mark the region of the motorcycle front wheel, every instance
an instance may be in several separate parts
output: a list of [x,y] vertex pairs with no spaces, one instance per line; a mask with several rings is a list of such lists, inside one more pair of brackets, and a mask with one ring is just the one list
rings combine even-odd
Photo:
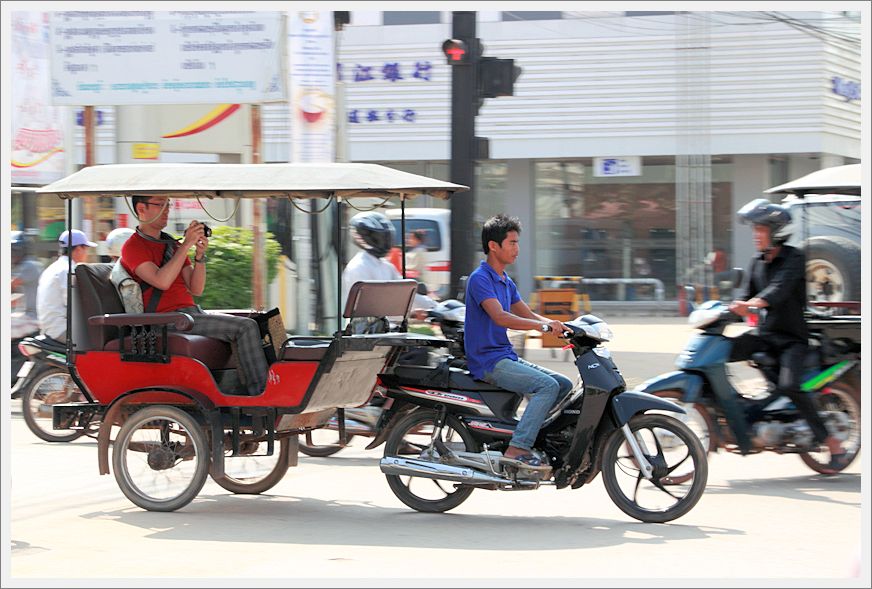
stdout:
[[626,514],[638,520],[649,523],[664,523],[682,516],[694,507],[704,492],[707,480],[707,465],[705,448],[691,429],[674,417],[661,414],[641,414],[633,417],[629,423],[629,427],[647,460],[654,468],[651,480],[644,477],[625,437],[623,430],[618,429],[609,436],[603,449],[602,466],[603,479],[608,494],[615,504]]
[[25,422],[32,433],[42,440],[49,442],[68,442],[76,439],[85,434],[86,430],[53,430],[53,411],[52,406],[56,404],[81,401],[85,400],[79,388],[72,380],[68,371],[64,368],[53,366],[48,366],[42,368],[33,378],[22,394],[22,411]]
[[[829,431],[839,439],[846,453],[846,457],[841,463],[839,470],[843,470],[852,463],[860,451],[861,443],[861,417],[860,396],[858,390],[844,383],[839,382],[826,388],[817,399],[817,408]],[[816,472],[827,475],[834,474],[829,453],[825,448],[817,451],[801,453],[800,457],[804,463]]]
[[[391,490],[404,504],[419,512],[440,513],[457,507],[470,496],[474,488],[469,486],[458,485],[452,482],[418,477],[395,475],[385,475]],[[435,429],[437,414],[431,410],[415,410],[399,421],[393,428],[386,441],[384,456],[398,456],[412,459],[429,460],[438,460],[438,457],[427,456]],[[468,430],[456,417],[448,415],[441,431],[441,440],[451,451],[479,452],[480,448]]]

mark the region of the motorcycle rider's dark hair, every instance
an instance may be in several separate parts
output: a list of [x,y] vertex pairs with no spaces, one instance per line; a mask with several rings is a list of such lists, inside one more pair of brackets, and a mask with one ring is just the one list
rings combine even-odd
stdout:
[[521,234],[521,221],[516,217],[509,217],[505,215],[499,214],[492,217],[486,221],[482,229],[481,237],[482,241],[482,250],[485,255],[489,254],[489,249],[488,245],[491,240],[498,244],[502,244],[509,232],[514,231]]
[[771,202],[764,198],[758,198],[748,203],[737,212],[740,222],[769,227],[772,245],[776,247],[784,244],[791,237],[791,215],[787,208]]
[[385,215],[372,211],[355,214],[349,222],[349,231],[356,244],[364,250],[375,256],[380,258],[386,255],[393,245],[395,230],[393,225]]

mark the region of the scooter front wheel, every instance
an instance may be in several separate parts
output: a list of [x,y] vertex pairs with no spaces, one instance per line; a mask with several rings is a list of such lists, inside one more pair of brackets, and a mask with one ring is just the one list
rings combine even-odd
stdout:
[[37,367],[38,372],[32,376],[28,375],[32,380],[22,393],[22,411],[25,422],[32,433],[42,440],[49,442],[68,442],[76,439],[88,432],[84,430],[53,430],[53,405],[63,403],[83,401],[84,397],[66,369],[55,366],[43,366],[41,369]]
[[705,489],[707,478],[706,452],[696,435],[684,424],[673,417],[661,414],[643,414],[632,417],[628,426],[647,460],[654,468],[650,479],[644,477],[622,429],[615,430],[607,440],[603,449],[602,466],[603,479],[608,494],[615,504],[626,514],[640,521],[651,523],[662,523],[671,521],[685,514],[696,505]]
[[691,403],[683,401],[684,392],[677,390],[666,390],[655,393],[656,396],[673,401],[685,410],[686,414],[669,413],[669,415],[679,420],[686,425],[696,434],[703,446],[710,454],[718,449],[718,440],[713,418],[707,407],[701,403]]

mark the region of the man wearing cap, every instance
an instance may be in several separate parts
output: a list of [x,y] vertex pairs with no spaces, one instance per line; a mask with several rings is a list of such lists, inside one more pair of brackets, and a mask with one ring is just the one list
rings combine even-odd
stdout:
[[64,231],[58,239],[60,251],[58,259],[46,268],[40,277],[37,293],[37,309],[41,326],[41,332],[52,339],[62,342],[66,341],[67,317],[66,313],[67,303],[67,278],[69,270],[69,259],[72,258],[73,266],[86,261],[88,254],[87,247],[97,247],[96,243],[90,241],[85,233],[79,230]]

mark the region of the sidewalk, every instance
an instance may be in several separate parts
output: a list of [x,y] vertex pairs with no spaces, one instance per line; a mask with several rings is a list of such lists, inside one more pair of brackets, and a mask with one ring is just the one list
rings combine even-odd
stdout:
[[[613,339],[605,345],[613,352],[637,352],[676,353],[683,348],[692,334],[696,331],[689,326],[686,317],[617,317],[607,321],[614,334]],[[532,362],[563,359],[565,352],[559,348],[541,348],[542,339],[536,331],[528,332],[525,348],[524,358]]]

